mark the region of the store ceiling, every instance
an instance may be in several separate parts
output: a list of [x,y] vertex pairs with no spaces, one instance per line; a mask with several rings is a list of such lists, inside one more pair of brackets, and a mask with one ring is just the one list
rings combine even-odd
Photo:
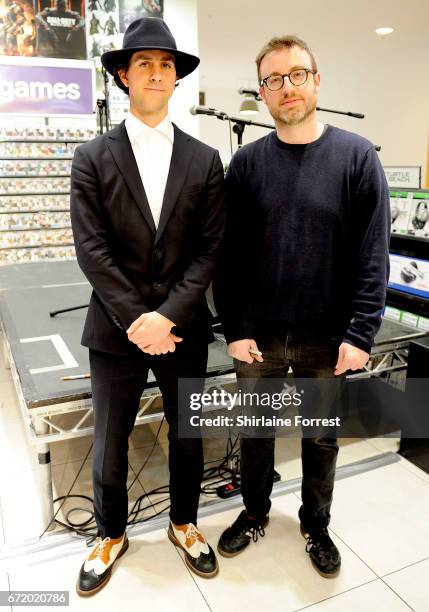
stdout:
[[[294,33],[307,41],[315,53],[322,73],[324,67],[335,64],[337,70],[356,70],[360,77],[364,77],[365,70],[372,70],[371,58],[383,56],[385,62],[395,63],[398,54],[408,56],[411,63],[417,58],[420,63],[424,57],[426,65],[429,58],[429,0],[304,0],[300,2],[288,0],[198,0],[200,68],[200,85],[202,89],[235,89],[241,86],[256,86],[254,58],[265,42],[275,35]],[[382,39],[375,34],[375,28],[387,25],[396,29],[394,33]],[[398,74],[398,83],[403,81]]]

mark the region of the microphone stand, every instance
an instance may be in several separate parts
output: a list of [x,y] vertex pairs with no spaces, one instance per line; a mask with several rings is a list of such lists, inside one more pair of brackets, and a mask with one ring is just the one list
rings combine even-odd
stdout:
[[257,122],[250,120],[243,119],[236,117],[230,117],[226,115],[223,117],[218,115],[218,119],[222,120],[226,120],[230,121],[234,123],[232,130],[237,136],[238,144],[238,148],[242,148],[242,139],[243,135],[246,125],[251,125],[259,127],[264,127],[270,129],[275,129],[275,126],[268,124]]
[[[109,86],[108,76],[106,70],[102,68],[104,83],[104,99],[97,99],[96,103],[98,110],[98,119],[99,135],[103,134],[104,129],[109,130],[111,126],[110,119],[110,109]],[[59,314],[60,314],[86,308],[90,305],[88,304],[78,306],[49,312],[50,317],[52,318]]]
[[[269,129],[275,129],[274,125],[263,123],[232,116],[229,116],[225,113],[221,111],[216,111],[210,114],[210,116],[215,116],[220,120],[224,121],[227,120],[234,123],[233,130],[236,135],[237,133],[238,148],[242,148],[242,138],[246,125],[252,125],[258,127],[263,127]],[[358,113],[348,112],[322,108],[316,106],[316,110],[324,112],[328,112],[350,116],[356,118],[363,119],[365,115]],[[377,151],[381,151],[381,146],[377,145],[374,145]]]
[[347,112],[330,109],[320,108],[322,107],[316,107],[316,110],[324,112],[328,112],[345,115],[355,118],[362,119],[366,118],[365,117],[365,115],[360,113]]

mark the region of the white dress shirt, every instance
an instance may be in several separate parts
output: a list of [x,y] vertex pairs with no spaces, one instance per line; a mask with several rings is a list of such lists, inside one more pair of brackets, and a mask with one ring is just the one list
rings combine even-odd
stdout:
[[174,129],[168,114],[156,127],[151,128],[129,112],[125,121],[125,125],[151,211],[156,228],[158,227],[164,195],[171,160],[174,138]]

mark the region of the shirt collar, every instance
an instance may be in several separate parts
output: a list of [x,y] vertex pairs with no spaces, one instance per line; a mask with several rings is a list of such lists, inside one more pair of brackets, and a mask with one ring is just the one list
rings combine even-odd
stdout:
[[129,112],[125,121],[125,125],[131,144],[134,144],[137,139],[142,135],[152,132],[157,132],[165,136],[173,145],[174,137],[174,127],[168,114],[158,125],[152,128],[147,125],[130,112]]

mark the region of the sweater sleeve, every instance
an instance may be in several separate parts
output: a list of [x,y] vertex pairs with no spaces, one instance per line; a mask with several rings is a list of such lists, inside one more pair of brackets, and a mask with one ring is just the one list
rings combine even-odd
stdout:
[[388,187],[384,172],[374,147],[371,147],[366,153],[361,168],[354,200],[354,220],[353,234],[356,241],[356,258],[354,262],[351,311],[352,315],[343,341],[369,352],[381,323],[381,315],[385,304],[386,290],[389,274],[390,205]]
[[252,268],[249,261],[252,256],[252,237],[249,210],[249,201],[244,182],[241,177],[243,171],[236,155],[231,162],[225,180],[227,215],[226,227],[222,245],[220,258],[213,283],[213,293],[216,308],[221,320],[224,334],[228,344],[236,340],[248,338],[253,338],[253,326],[252,322],[249,292],[252,286],[252,280],[250,272]]

